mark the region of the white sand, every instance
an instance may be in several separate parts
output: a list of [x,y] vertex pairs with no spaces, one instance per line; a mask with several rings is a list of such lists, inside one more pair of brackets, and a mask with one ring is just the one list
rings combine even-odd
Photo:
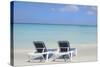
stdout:
[[97,45],[95,44],[87,44],[77,45],[73,44],[75,45],[71,45],[71,47],[77,48],[77,56],[74,56],[72,60],[72,62],[64,62],[64,60],[62,59],[58,59],[54,62],[55,61],[49,62],[41,62],[40,64],[39,60],[35,61],[37,60],[30,62],[26,62],[28,61],[28,57],[27,53],[31,52],[34,50],[32,48],[28,49],[24,48],[20,49],[22,48],[18,49],[17,47],[14,51],[14,65],[16,66],[20,66],[27,65],[25,66],[30,65],[35,65],[48,64],[62,63],[67,63],[65,64],[70,63],[74,63],[78,62],[76,63],[81,62],[88,62],[97,61]]

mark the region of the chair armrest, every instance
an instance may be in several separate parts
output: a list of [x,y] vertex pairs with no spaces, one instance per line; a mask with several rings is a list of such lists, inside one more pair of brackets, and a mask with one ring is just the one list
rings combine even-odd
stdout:
[[74,54],[72,55],[77,56],[77,48],[70,48],[70,51]]

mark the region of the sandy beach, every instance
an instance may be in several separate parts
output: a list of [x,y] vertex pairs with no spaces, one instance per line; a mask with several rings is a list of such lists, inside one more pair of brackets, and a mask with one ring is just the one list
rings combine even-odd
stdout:
[[95,44],[87,44],[77,45],[73,44],[75,45],[71,45],[71,47],[77,48],[77,56],[74,56],[71,62],[67,61],[69,62],[64,62],[64,60],[62,59],[58,59],[54,62],[55,61],[43,62],[39,63],[39,60],[35,61],[37,60],[33,60],[32,62],[28,62],[28,55],[27,54],[31,52],[33,52],[33,48],[18,48],[14,49],[14,65],[16,66],[20,66],[27,65],[25,66],[30,65],[38,65],[49,64],[53,64],[66,63],[66,64],[69,63],[73,63],[86,62],[92,62],[97,61],[97,45]]

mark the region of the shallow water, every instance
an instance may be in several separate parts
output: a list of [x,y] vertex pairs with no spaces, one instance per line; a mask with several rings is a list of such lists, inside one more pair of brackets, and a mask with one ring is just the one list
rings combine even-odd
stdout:
[[33,43],[31,42],[36,41],[44,41],[48,46],[52,46],[52,47],[56,45],[57,43],[57,41],[68,40],[70,43],[75,44],[80,44],[81,46],[82,42],[84,44],[92,44],[97,43],[97,26],[89,26],[83,25],[85,26],[79,25],[59,25],[53,24],[55,25],[43,24],[14,24],[14,33],[13,31],[14,35],[14,47],[17,48],[29,48],[33,47]]

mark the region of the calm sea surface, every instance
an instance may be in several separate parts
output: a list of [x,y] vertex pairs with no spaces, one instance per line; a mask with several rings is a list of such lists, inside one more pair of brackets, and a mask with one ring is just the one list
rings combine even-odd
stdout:
[[48,25],[44,24],[14,24],[14,47],[19,48],[31,48],[33,45],[33,43],[31,42],[36,41],[44,41],[46,44],[47,45],[52,47],[56,45],[57,43],[57,41],[67,40],[72,44],[80,44],[81,46],[82,42],[84,44],[93,44],[97,43],[97,27],[95,26],[84,26],[80,25],[82,26],[78,25],[50,25],[46,24]]

